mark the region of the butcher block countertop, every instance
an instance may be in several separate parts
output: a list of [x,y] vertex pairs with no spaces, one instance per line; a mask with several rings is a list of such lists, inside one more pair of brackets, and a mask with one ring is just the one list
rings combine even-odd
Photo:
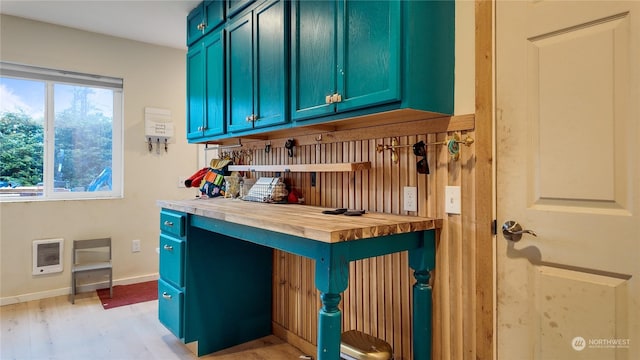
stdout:
[[159,200],[156,204],[160,207],[228,222],[272,231],[319,241],[329,243],[361,239],[440,228],[443,220],[411,216],[398,215],[383,213],[367,213],[360,216],[332,215],[321,213],[328,208],[314,206],[294,204],[278,204],[251,202],[238,199],[218,198],[208,199],[178,200]]

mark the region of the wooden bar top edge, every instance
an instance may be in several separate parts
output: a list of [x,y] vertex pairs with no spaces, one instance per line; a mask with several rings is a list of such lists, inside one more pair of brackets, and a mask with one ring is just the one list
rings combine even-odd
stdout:
[[405,215],[372,212],[368,212],[360,216],[331,215],[321,213],[329,208],[315,206],[295,204],[278,204],[251,202],[238,199],[218,198],[208,199],[172,200],[157,200],[159,207],[242,225],[263,229],[285,234],[331,243],[428,230],[442,228],[442,219],[436,219]]

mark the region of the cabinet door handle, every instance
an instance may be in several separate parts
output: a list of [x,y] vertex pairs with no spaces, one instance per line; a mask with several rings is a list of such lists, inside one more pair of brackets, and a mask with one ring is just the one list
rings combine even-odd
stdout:
[[173,246],[165,244],[163,248],[168,251],[172,251],[173,250]]
[[162,295],[164,299],[171,300],[172,298],[172,296],[166,292],[162,292],[164,293]]
[[333,102],[332,95],[327,95],[325,98],[325,103],[327,104],[331,104]]
[[173,227],[174,223],[170,221],[166,220],[165,222],[164,220],[164,225],[169,227]]
[[197,25],[197,29],[201,31],[204,31],[206,27],[206,24],[205,23],[201,23]]
[[334,103],[335,101],[335,103],[343,101],[342,100],[342,99],[340,94],[336,93],[331,96],[332,103]]

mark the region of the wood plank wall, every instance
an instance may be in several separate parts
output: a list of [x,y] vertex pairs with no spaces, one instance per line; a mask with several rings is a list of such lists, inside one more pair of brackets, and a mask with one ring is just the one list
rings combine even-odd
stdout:
[[[494,212],[492,176],[493,162],[493,42],[494,0],[475,0],[475,39],[476,109],[472,126],[410,125],[403,127],[356,129],[335,137],[339,142],[317,145],[310,141],[302,142],[294,159],[289,159],[281,149],[267,155],[260,148],[252,151],[254,164],[273,164],[295,161],[300,163],[328,161],[372,161],[373,169],[353,174],[325,174],[317,177],[315,186],[311,186],[311,176],[307,174],[288,174],[296,188],[304,194],[307,203],[330,207],[342,206],[401,213],[402,186],[417,186],[420,200],[417,215],[443,218],[443,227],[437,239],[436,270],[432,279],[434,288],[433,359],[494,359],[494,266],[491,224]],[[394,348],[396,359],[411,359],[411,305],[410,289],[414,281],[409,273],[406,253],[354,262],[350,268],[350,286],[343,295],[343,330],[358,329],[387,340]],[[277,251],[274,255],[274,333],[310,354],[315,354],[317,319],[320,298],[313,285],[314,264],[309,260]],[[477,141],[469,148],[462,148],[461,160],[451,162],[442,148],[428,147],[428,157],[432,172],[429,176],[415,174],[415,158],[407,151],[400,151],[400,164],[392,164],[387,153],[380,155],[375,152],[375,144],[388,143],[391,136],[398,136],[401,144],[410,144],[416,140],[441,141],[454,131],[474,137]],[[460,185],[462,192],[462,215],[446,215],[443,210],[444,188],[448,185]],[[440,119],[432,119],[427,124],[440,124]]]
[[[461,147],[459,161],[451,160],[444,145],[428,146],[427,151],[431,174],[425,175],[416,173],[416,163],[420,158],[413,154],[411,147],[398,149],[399,164],[393,164],[390,151],[376,152],[376,144],[391,144],[391,137],[385,137],[389,131],[398,138],[400,145],[411,145],[421,140],[430,143],[442,141],[455,133],[451,131],[428,132],[422,122],[408,122],[392,128],[382,126],[364,129],[339,136],[339,142],[296,145],[293,158],[288,157],[287,150],[280,146],[274,146],[269,153],[264,152],[264,142],[249,143],[244,147],[252,149],[245,161],[254,164],[302,164],[371,161],[371,170],[348,173],[316,173],[314,185],[311,173],[281,173],[304,198],[307,204],[334,208],[343,207],[382,212],[442,218],[443,224],[437,243],[437,264],[433,279],[434,295],[434,318],[433,359],[475,359],[476,324],[475,215],[476,204],[475,183],[475,145]],[[411,325],[412,301],[411,290],[415,281],[408,265],[407,252],[385,256],[351,263],[349,288],[344,292],[341,307],[343,314],[342,330],[357,329],[385,340],[393,346],[396,360],[412,360]],[[315,355],[317,319],[320,302],[314,284],[314,265],[311,260],[281,252],[274,252],[274,332],[305,351]],[[449,215],[444,213],[444,190],[447,185],[462,186],[462,215]],[[403,186],[417,186],[419,203],[417,212],[405,212],[402,208]],[[462,138],[476,135],[472,126],[469,131],[456,131]],[[254,177],[275,175],[272,173],[255,173]],[[362,139],[362,133],[379,135]],[[284,141],[269,141],[275,145]]]

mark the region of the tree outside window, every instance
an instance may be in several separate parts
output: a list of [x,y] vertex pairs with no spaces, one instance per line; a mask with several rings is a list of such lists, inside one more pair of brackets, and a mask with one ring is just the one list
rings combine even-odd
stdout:
[[57,73],[53,76],[44,76],[40,73],[35,74],[36,79],[27,78],[24,71],[11,71],[16,65],[9,66],[10,70],[4,69],[8,64],[2,63],[0,81],[0,200],[37,199],[121,197],[121,153],[122,149],[121,118],[121,79],[120,87],[104,86],[91,77],[88,81],[74,72],[74,78],[67,79]]

